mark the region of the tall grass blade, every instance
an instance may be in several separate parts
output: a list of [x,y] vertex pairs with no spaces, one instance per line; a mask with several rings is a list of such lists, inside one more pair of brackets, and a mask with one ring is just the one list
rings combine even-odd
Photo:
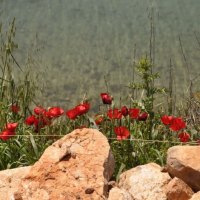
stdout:
[[39,158],[39,153],[38,148],[35,142],[34,138],[32,134],[30,134],[30,139],[34,152],[37,158],[38,156]]
[[121,163],[121,165],[118,171],[116,178],[116,182],[120,181],[119,180],[119,178],[123,170],[125,169],[126,165],[123,163]]

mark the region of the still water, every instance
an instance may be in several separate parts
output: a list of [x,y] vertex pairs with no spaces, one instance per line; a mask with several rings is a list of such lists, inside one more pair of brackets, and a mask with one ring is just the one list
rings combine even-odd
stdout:
[[[180,48],[180,38],[182,43],[183,49],[190,67],[190,76],[193,77],[199,72],[200,51],[200,47],[198,43],[200,39],[200,0],[139,0],[0,0],[0,20],[6,27],[12,20],[15,16],[17,29],[16,36],[16,40],[19,46],[15,54],[18,61],[22,66],[25,62],[27,54],[31,54],[38,63],[34,66],[34,70],[43,74],[41,78],[45,84],[44,101],[53,104],[72,106],[82,98],[85,93],[94,100],[99,98],[99,93],[106,91],[104,76],[109,83],[109,90],[117,98],[126,90],[125,87],[132,79],[133,75],[132,68],[134,61],[138,61],[140,57],[144,56],[149,54],[150,25],[153,21],[154,31],[155,70],[160,73],[162,81],[158,82],[158,85],[168,85],[169,75],[169,60],[172,60],[174,71],[174,77],[177,91],[186,91],[188,83],[188,74]],[[196,90],[200,89],[197,85]]]

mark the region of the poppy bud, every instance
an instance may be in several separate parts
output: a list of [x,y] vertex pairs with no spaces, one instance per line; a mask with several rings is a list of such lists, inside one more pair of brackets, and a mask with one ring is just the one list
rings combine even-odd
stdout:
[[105,104],[112,104],[112,100],[113,100],[112,96],[111,96],[107,93],[101,93],[100,96],[101,94],[102,102]]

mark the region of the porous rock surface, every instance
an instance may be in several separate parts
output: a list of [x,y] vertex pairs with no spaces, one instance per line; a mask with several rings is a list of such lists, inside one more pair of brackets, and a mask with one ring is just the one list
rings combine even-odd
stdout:
[[0,200],[11,200],[11,198],[10,198],[15,191],[16,193],[16,191],[21,180],[24,177],[28,174],[31,168],[31,166],[27,166],[29,167],[21,167],[13,169],[9,169],[1,171],[0,172]]
[[21,183],[17,192],[14,193],[12,198],[15,200],[73,200],[79,199],[80,200],[102,200],[107,198],[108,192],[107,184],[114,170],[114,159],[110,151],[110,147],[105,136],[97,130],[84,128],[85,129],[77,129],[57,141],[46,149],[39,161],[35,163],[26,177],[22,179]]
[[167,200],[167,197],[165,192],[167,184],[168,184],[171,179],[167,172],[165,173],[161,172],[161,167],[158,165],[154,163],[148,163],[150,164],[142,165],[138,166],[127,171],[121,174],[119,182],[118,187],[127,191],[131,194],[133,200]]
[[195,191],[199,191],[200,189],[200,158],[199,154],[200,150],[200,146],[176,146],[169,148],[167,154],[167,170],[170,174],[171,176],[180,178],[181,179],[186,183]]
[[108,200],[133,200],[133,199],[129,192],[123,189],[117,188],[119,187],[115,187],[111,189],[109,193],[109,197]]
[[166,190],[166,192],[168,200],[189,200],[192,196],[194,193],[190,187],[184,182],[180,179],[176,177],[172,179],[168,184]]

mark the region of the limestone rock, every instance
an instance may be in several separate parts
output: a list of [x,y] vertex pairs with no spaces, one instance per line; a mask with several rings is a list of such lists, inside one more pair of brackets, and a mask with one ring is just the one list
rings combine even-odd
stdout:
[[194,194],[190,200],[200,200],[200,192],[198,192]]
[[176,178],[174,178],[168,183],[166,191],[167,196],[168,200],[189,200],[192,196],[194,193],[190,187],[184,182],[180,179],[175,177]]
[[130,192],[125,191],[127,190],[116,188],[118,187],[115,187],[111,189],[109,193],[109,197],[108,200],[133,200],[133,199],[129,193]]
[[28,174],[31,168],[31,166],[27,166],[29,167],[21,167],[14,169],[9,169],[1,171],[0,172],[0,200],[9,200],[12,198],[10,198],[13,193],[17,191],[18,186],[22,178],[27,174]]
[[199,191],[200,189],[200,158],[199,154],[200,150],[200,146],[176,146],[169,148],[167,154],[167,169],[170,174],[175,177],[177,177],[181,179],[186,183],[195,191]]
[[110,151],[110,147],[105,136],[97,130],[84,128],[85,129],[77,129],[57,141],[46,149],[39,161],[35,163],[26,177],[22,181],[18,190],[14,195],[14,200],[36,200],[40,199],[45,200],[73,200],[77,199],[82,200],[88,200],[92,199],[97,200],[104,200],[107,196],[107,184],[114,170],[114,159]]
[[168,173],[162,173],[161,171],[161,167],[158,165],[154,163],[149,163],[149,164],[138,166],[125,172],[121,174],[119,182],[119,187],[120,189],[124,189],[129,192],[134,200],[167,200],[167,197],[165,193],[165,189],[168,183],[171,179]]

